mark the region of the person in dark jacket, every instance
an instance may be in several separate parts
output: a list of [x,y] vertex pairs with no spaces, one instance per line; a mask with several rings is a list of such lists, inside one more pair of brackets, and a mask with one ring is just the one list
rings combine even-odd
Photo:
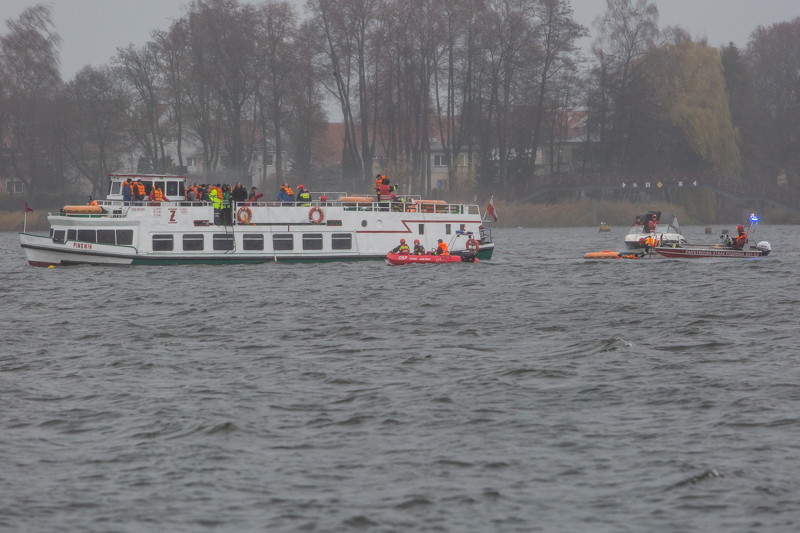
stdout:
[[423,246],[421,244],[419,239],[414,240],[414,249],[413,251],[414,255],[425,255],[425,250]]
[[247,191],[245,187],[238,181],[231,191],[231,198],[233,202],[246,202],[248,198]]
[[257,187],[253,186],[247,198],[248,201],[253,199],[256,196],[257,192]]

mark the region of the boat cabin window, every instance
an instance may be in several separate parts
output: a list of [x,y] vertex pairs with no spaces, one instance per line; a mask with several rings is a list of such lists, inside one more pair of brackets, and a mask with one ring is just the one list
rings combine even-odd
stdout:
[[450,235],[451,233],[451,224],[446,224],[445,227],[445,231],[446,235]]
[[115,235],[115,230],[97,230],[97,243],[104,244],[116,244]]
[[79,229],[77,232],[77,240],[81,242],[96,243],[96,230],[85,230]]
[[179,182],[179,194],[181,197],[185,197],[185,192],[186,194],[185,187],[185,183],[182,181]]
[[76,241],[77,239],[77,230],[73,229],[69,229],[68,231],[67,229],[67,240]]
[[460,231],[466,231],[466,224],[461,224],[460,227]]
[[111,183],[110,192],[110,194],[120,194],[121,184],[120,182],[116,181]]
[[424,224],[419,224],[419,232],[418,230],[419,235],[423,235],[424,233]]
[[234,243],[233,234],[213,234],[213,250],[223,251],[227,251],[234,250]]
[[165,183],[167,184],[166,196],[171,199],[178,196],[178,181],[169,181]]
[[352,249],[352,235],[348,233],[333,233],[332,236],[332,240],[331,242],[333,250],[348,250]]
[[174,240],[173,235],[169,234],[154,234],[152,237],[152,245],[153,251],[174,251]]
[[200,251],[204,250],[204,234],[184,234],[183,237],[183,251]]
[[54,242],[58,242],[61,243],[65,242],[66,232],[63,230],[55,230],[53,233],[53,238]]
[[243,249],[246,250],[256,251],[260,251],[264,250],[264,238],[263,234],[243,234]]
[[142,182],[145,188],[145,196],[149,195],[152,189],[152,186],[153,182],[151,181],[145,181],[143,180]]
[[322,234],[303,234],[303,250],[323,250],[323,238]]
[[273,234],[273,250],[280,251],[293,250],[293,234]]
[[117,245],[133,245],[133,230],[116,230],[116,239]]

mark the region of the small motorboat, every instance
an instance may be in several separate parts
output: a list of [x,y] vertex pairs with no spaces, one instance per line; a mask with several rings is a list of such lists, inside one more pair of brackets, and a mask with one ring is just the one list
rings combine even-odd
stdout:
[[[681,232],[677,217],[671,213],[663,213],[659,211],[649,211],[636,217],[640,224],[635,223],[630,229],[624,240],[626,247],[630,249],[640,249],[646,247],[642,239],[650,235],[655,235],[659,236],[659,240],[667,244],[682,244],[687,242]],[[655,215],[658,223],[653,234],[646,232],[647,221],[651,220],[653,215]]]
[[[479,261],[476,255],[480,246],[473,236],[473,232],[460,230],[454,233],[455,234],[448,245],[449,255],[416,255],[408,252],[404,253],[390,252],[387,255],[386,260],[389,265],[397,266],[411,264],[442,264],[465,263],[478,263]],[[460,249],[456,247],[459,237],[466,237],[466,244]]]
[[[737,249],[732,246],[733,241],[729,235],[723,235],[724,242],[720,244],[691,244],[683,243],[670,246],[660,245],[651,249],[663,257],[674,258],[759,258],[768,256],[771,251],[770,242],[764,241],[753,244],[749,237],[744,249]],[[751,214],[749,218],[750,223],[747,230],[748,237],[754,233],[759,220],[755,214]]]

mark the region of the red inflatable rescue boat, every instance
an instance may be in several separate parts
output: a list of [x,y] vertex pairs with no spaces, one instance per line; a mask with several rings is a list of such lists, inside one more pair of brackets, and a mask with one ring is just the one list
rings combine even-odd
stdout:
[[476,263],[480,261],[474,255],[470,256],[448,255],[417,255],[388,252],[386,260],[389,265],[426,264],[440,264],[463,263]]

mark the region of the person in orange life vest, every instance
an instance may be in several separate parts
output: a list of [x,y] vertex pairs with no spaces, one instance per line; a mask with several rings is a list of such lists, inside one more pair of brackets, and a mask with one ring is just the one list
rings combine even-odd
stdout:
[[87,205],[92,206],[98,206],[98,203],[95,199],[94,201],[91,195],[89,197],[89,201]]
[[747,241],[747,235],[744,229],[743,225],[738,225],[737,228],[738,235],[731,241],[731,246],[735,249],[739,250],[743,249]]
[[651,220],[647,223],[648,232],[652,233],[655,232],[658,222],[657,215],[653,214]]
[[156,202],[169,201],[163,194],[162,189],[154,185],[151,190],[151,192],[148,199],[152,202]]
[[378,198],[378,202],[380,199],[380,187],[385,176],[380,174],[376,174],[375,189],[376,195]]
[[449,255],[448,247],[446,243],[444,243],[442,239],[438,239],[438,245],[436,249],[432,254],[435,255]]
[[421,244],[419,239],[414,240],[414,249],[413,251],[414,255],[425,255],[425,250],[423,246]]
[[134,195],[134,201],[140,202],[144,199],[146,190],[144,185],[141,179],[139,179],[134,183],[132,184],[133,186],[132,190]]
[[400,242],[399,246],[395,247],[392,251],[393,253],[408,254],[410,253],[410,249],[406,243],[405,239],[401,239]]

